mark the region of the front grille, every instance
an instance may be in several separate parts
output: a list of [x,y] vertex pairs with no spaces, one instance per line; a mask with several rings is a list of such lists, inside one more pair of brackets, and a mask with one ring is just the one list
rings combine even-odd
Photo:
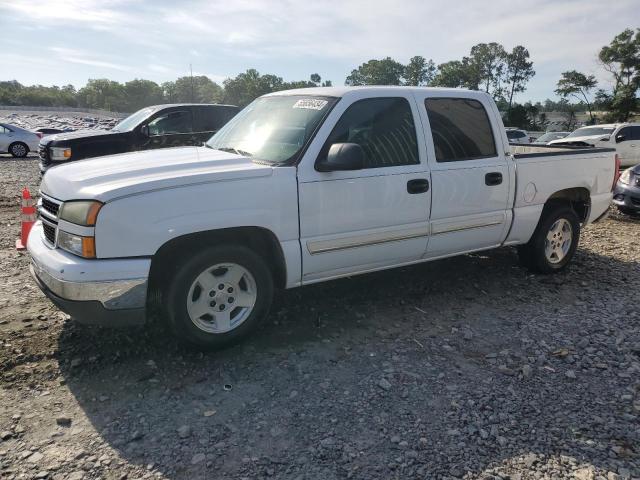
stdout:
[[46,223],[43,223],[43,229],[44,235],[47,241],[53,245],[55,244],[56,229],[57,228],[53,226]]
[[45,198],[42,198],[42,208],[55,217],[57,217],[59,210],[60,205],[52,201]]

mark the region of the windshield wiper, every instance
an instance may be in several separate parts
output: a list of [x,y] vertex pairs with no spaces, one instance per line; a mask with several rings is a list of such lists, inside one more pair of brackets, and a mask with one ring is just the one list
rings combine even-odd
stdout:
[[221,151],[233,153],[243,156],[252,157],[253,155],[249,152],[231,147],[212,147],[207,144],[210,148],[216,149]]

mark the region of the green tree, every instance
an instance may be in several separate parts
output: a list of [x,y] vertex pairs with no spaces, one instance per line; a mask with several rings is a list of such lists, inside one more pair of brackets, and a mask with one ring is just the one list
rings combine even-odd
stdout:
[[118,82],[106,79],[89,79],[86,85],[78,91],[78,102],[80,106],[107,110],[124,112],[128,111],[125,91],[123,85]]
[[595,119],[592,110],[592,106],[588,96],[591,90],[595,88],[597,84],[596,79],[594,75],[586,75],[575,70],[562,72],[562,76],[557,83],[556,94],[566,99],[567,97],[572,96],[576,98],[580,101],[584,100],[588,110],[590,118],[590,123],[594,123]]
[[432,82],[435,76],[436,70],[435,63],[431,60],[427,60],[421,56],[415,56],[410,59],[409,63],[405,66],[403,76],[405,85],[414,86],[418,86],[427,85]]
[[503,84],[506,67],[507,54],[503,46],[495,42],[487,43],[482,43],[472,46],[468,63],[468,74],[472,85],[488,93],[491,93],[494,98],[499,98],[503,96]]
[[248,104],[256,98],[267,93],[284,89],[284,83],[282,78],[271,74],[261,75],[256,69],[250,69],[245,72],[238,75],[234,78],[228,78],[223,82],[224,88],[223,102],[240,106],[244,106]]
[[614,82],[613,90],[608,103],[610,107],[612,116],[616,120],[627,121],[632,113],[637,107],[636,93],[640,85],[640,29],[635,30],[627,29],[615,37],[609,45],[602,47],[599,53],[599,59],[605,70],[613,76]]
[[127,105],[127,111],[136,111],[144,107],[161,103],[164,101],[162,88],[159,85],[152,81],[141,79],[135,79],[124,84],[124,89]]
[[527,49],[522,46],[515,46],[511,52],[506,55],[505,75],[507,84],[509,98],[508,101],[508,114],[512,108],[514,94],[525,91],[527,83],[535,74],[533,67],[533,62],[529,61],[529,53]]
[[373,59],[361,65],[356,69],[352,70],[351,74],[346,78],[345,85],[357,86],[360,85],[401,85],[405,66],[389,57],[380,60]]
[[216,103],[220,101],[223,95],[221,87],[206,76],[202,75],[200,76],[186,76],[178,78],[172,85],[163,84],[165,92],[170,91],[172,97],[171,102],[184,103]]
[[[454,60],[438,65],[437,72],[430,84],[433,86],[453,88],[459,88],[464,87],[473,89],[470,85],[468,57],[465,57],[462,61]],[[477,90],[477,83],[474,88]]]

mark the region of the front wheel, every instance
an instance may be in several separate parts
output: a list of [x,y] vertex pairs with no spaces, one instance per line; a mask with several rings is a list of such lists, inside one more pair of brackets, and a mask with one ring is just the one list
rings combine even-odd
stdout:
[[580,221],[574,210],[569,207],[559,206],[545,212],[532,237],[528,243],[519,247],[518,252],[522,264],[532,271],[545,274],[558,272],[566,267],[570,262],[578,246],[580,234]]
[[242,246],[220,246],[209,248],[193,256],[180,266],[167,290],[167,317],[171,328],[180,339],[202,348],[211,349],[220,348],[234,343],[251,333],[267,314],[271,304],[274,290],[272,274],[264,260],[250,249]]

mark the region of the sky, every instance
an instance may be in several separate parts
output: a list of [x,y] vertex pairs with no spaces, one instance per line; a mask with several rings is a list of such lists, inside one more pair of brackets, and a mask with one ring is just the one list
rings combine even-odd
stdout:
[[610,78],[597,61],[597,51],[623,29],[640,27],[640,0],[455,0],[322,0],[183,0],[0,0],[0,80],[18,80],[21,84],[66,85],[83,86],[89,78],[108,78],[122,82],[137,78],[149,79],[160,83],[188,75],[191,63],[194,75],[206,75],[218,83],[250,68],[280,76],[289,81],[308,79],[311,73],[317,73],[336,84],[342,84],[350,71],[369,59],[390,56],[404,64],[415,54],[433,59],[436,64],[466,56],[473,44],[498,41],[509,50],[519,44],[529,50],[536,74],[517,101],[554,99],[555,84],[563,71],[574,69],[595,75],[604,89],[610,87]]

